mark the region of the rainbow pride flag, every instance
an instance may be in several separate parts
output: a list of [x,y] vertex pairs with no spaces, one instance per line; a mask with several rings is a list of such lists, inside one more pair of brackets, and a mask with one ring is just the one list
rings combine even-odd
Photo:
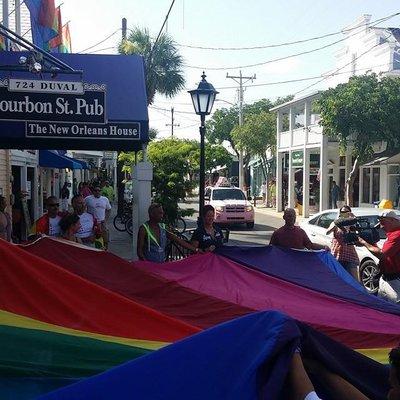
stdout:
[[[298,262],[297,254],[289,252],[281,254],[270,248],[261,248],[254,252],[254,258],[247,254],[246,263],[254,262],[252,268],[235,261],[245,249],[231,249],[231,258],[217,254],[197,255],[181,261],[160,265],[147,262],[130,263],[112,254],[61,240],[45,237],[29,245],[17,246],[0,240],[0,349],[0,395],[2,399],[29,399],[59,389],[45,398],[73,398],[79,392],[82,399],[124,398],[136,388],[140,399],[175,399],[199,398],[220,399],[226,384],[244,380],[240,393],[258,393],[257,377],[261,370],[272,384],[283,380],[293,348],[299,344],[307,357],[316,358],[329,367],[333,366],[371,398],[384,399],[387,391],[387,370],[384,366],[388,350],[400,342],[400,317],[397,309],[367,294],[341,276],[320,253],[304,253],[299,257],[303,268],[309,268],[319,277],[320,286],[313,288],[312,279],[287,265]],[[282,359],[281,370],[274,363],[266,376],[264,369],[266,359],[276,362],[278,354]],[[240,356],[254,344],[254,359]],[[203,391],[193,389],[194,382],[203,383]],[[155,375],[165,391],[153,384]],[[267,271],[255,269],[257,263]],[[278,272],[273,265],[281,265]],[[211,393],[211,386],[218,390]]]
[[[387,362],[388,350],[400,343],[400,308],[367,294],[357,282],[351,282],[346,275],[339,275],[341,266],[327,253],[286,251],[268,246],[253,249],[252,256],[248,250],[235,247],[223,250],[237,258],[243,253],[248,264],[252,261],[263,266],[264,271],[248,267],[225,256],[214,254],[200,255],[172,263],[160,264],[145,262],[129,263],[109,253],[95,251],[46,238],[24,248],[29,252],[40,255],[72,273],[134,301],[196,327],[204,329],[255,311],[278,310],[312,327],[351,348],[362,352],[379,361]],[[110,264],[113,272],[110,276]]]
[[7,393],[15,399],[31,398],[44,392],[105,370],[148,353],[201,330],[200,329],[121,296],[67,271],[53,263],[38,257],[0,239],[0,276],[0,378],[0,398],[7,398]]

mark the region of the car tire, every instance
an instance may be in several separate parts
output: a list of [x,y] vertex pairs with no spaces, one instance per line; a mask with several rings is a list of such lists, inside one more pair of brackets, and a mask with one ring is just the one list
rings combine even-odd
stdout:
[[253,229],[255,225],[254,221],[252,222],[246,223],[246,227],[249,229]]
[[371,294],[377,294],[379,286],[379,281],[380,275],[378,267],[374,261],[370,259],[366,259],[368,260],[363,261],[360,267],[359,272],[360,280],[365,289]]

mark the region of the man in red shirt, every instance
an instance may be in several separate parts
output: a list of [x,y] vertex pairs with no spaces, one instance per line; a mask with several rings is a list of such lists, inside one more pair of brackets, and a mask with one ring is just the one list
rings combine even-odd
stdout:
[[370,244],[361,238],[359,238],[359,242],[363,245],[380,260],[379,263],[379,268],[382,275],[379,282],[379,286],[378,295],[388,300],[396,303],[400,303],[400,216],[394,211],[384,211],[379,218],[380,223],[387,236],[387,239],[383,245],[382,249],[375,245]]
[[308,237],[305,231],[299,227],[295,225],[296,219],[296,211],[292,208],[287,208],[284,212],[283,218],[285,221],[285,225],[274,232],[270,240],[270,245],[275,245],[277,246],[295,249],[324,250],[330,251],[329,247],[313,243],[311,241]]

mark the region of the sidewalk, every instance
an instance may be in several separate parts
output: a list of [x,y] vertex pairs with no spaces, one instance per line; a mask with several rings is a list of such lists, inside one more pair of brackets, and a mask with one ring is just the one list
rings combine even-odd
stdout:
[[133,238],[126,232],[120,232],[116,230],[113,224],[113,220],[116,214],[116,209],[115,211],[114,206],[109,220],[107,223],[107,227],[109,231],[109,247],[108,251],[118,256],[127,260],[132,260],[133,256]]
[[[275,208],[271,208],[258,204],[255,208],[255,212],[274,217],[279,218],[283,218],[283,211],[281,212],[277,212]],[[298,215],[297,213],[297,222],[299,222],[303,220],[305,218],[301,215]]]

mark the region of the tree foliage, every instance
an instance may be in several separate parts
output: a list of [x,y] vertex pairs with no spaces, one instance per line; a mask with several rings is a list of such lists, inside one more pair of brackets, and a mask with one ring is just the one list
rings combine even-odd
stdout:
[[378,141],[387,141],[388,148],[399,149],[400,141],[400,79],[391,77],[380,77],[375,74],[351,77],[349,82],[337,86],[324,92],[318,102],[321,119],[320,123],[324,129],[324,133],[337,140],[344,151],[350,143],[355,161],[353,169],[347,182],[346,193],[346,200],[352,205],[351,190],[357,168],[359,164],[369,160],[373,155],[373,144]]
[[[163,205],[168,222],[171,223],[175,220],[178,214],[178,203],[185,198],[188,192],[191,191],[196,183],[193,178],[199,171],[200,165],[200,146],[199,142],[192,140],[173,138],[168,138],[150,142],[148,149],[148,156],[149,160],[153,165],[153,183],[154,201],[161,203]],[[229,167],[232,161],[232,157],[228,151],[221,145],[214,145],[206,143],[205,151],[206,159],[206,171],[211,172],[211,170],[219,166],[227,165]],[[125,164],[124,169],[130,171],[135,159],[134,153],[121,153],[118,159]]]
[[385,77],[381,79],[375,74],[352,77],[349,82],[328,90],[322,94],[318,102],[321,118],[320,124],[324,126],[324,133],[338,140],[342,148],[346,149],[350,141],[353,153],[362,162],[368,160],[373,153],[373,145],[376,141],[385,140],[391,146],[397,146],[399,139],[400,95],[400,81],[396,78]]
[[119,47],[120,54],[135,54],[142,55],[144,59],[147,97],[148,104],[152,104],[156,93],[159,93],[168,97],[172,97],[184,88],[185,82],[183,68],[183,58],[179,53],[176,44],[168,34],[162,33],[156,45],[148,30],[149,29],[135,27],[131,32],[127,40],[122,41]]
[[207,129],[206,133],[207,139],[210,143],[215,144],[223,144],[224,141],[227,141],[235,152],[238,157],[239,155],[238,150],[237,150],[232,138],[231,133],[233,129],[238,123],[238,117],[239,111],[237,106],[234,106],[230,108],[222,108],[217,110],[213,113],[212,117],[207,124]]
[[193,149],[192,143],[173,138],[169,138],[158,141],[151,142],[148,147],[148,157],[153,165],[153,181],[154,201],[162,204],[165,211],[166,219],[169,223],[173,223],[178,215],[178,202],[184,199],[188,190],[191,188],[191,183],[186,179],[189,172],[189,163],[188,156]]
[[264,111],[258,114],[252,114],[247,117],[244,124],[241,126],[236,126],[233,130],[231,134],[237,148],[252,155],[261,157],[264,156],[267,150],[272,150],[276,144],[276,115]]

